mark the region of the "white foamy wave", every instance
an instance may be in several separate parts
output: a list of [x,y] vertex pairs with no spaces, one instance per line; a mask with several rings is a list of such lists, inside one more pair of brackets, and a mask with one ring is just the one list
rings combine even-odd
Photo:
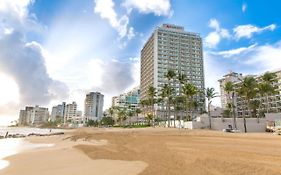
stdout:
[[0,149],[1,147],[0,156],[0,170],[6,168],[9,164],[9,162],[3,159],[12,155],[14,155],[20,152],[33,149],[36,148],[47,147],[51,147],[55,145],[53,144],[33,144],[24,140],[25,139],[19,138],[10,138],[6,139],[1,139],[0,142]]
[[41,134],[47,134],[59,132],[63,132],[65,130],[59,129],[47,129],[35,128],[19,127],[0,127],[0,136],[5,136],[6,133],[9,132],[7,133],[14,135],[12,134],[16,134],[27,135],[32,133]]

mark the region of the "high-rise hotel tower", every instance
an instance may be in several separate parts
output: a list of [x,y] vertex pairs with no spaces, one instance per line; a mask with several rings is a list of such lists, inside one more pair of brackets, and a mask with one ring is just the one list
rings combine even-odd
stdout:
[[[194,84],[199,90],[203,92],[204,88],[204,77],[203,62],[202,39],[199,34],[196,33],[186,32],[182,26],[173,25],[169,24],[164,24],[161,26],[156,28],[156,29],[146,43],[141,51],[141,83],[140,88],[141,96],[141,100],[147,98],[147,91],[149,86],[153,86],[159,91],[167,81],[165,75],[169,69],[173,70],[177,73],[186,74],[188,82]],[[199,104],[198,110],[202,111],[205,110],[204,97],[203,95],[198,95],[197,101]],[[176,80],[173,87],[179,92],[179,84]]]

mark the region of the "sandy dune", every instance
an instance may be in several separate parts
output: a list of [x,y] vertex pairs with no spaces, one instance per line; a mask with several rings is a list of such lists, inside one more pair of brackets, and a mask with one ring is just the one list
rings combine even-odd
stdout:
[[281,175],[281,137],[273,135],[269,133],[251,133],[247,134],[241,133],[225,133],[213,131],[195,130],[186,130],[155,128],[141,129],[91,129],[90,128],[77,130],[65,136],[55,136],[44,140],[41,138],[31,138],[31,142],[46,143],[56,143],[55,147],[35,150],[17,155],[9,158],[11,161],[11,166],[3,170],[0,174],[19,174],[23,175],[28,174],[58,174],[91,174],[104,175],[119,174],[123,175],[127,174],[156,175],[156,174],[167,175],[179,174],[202,175]]

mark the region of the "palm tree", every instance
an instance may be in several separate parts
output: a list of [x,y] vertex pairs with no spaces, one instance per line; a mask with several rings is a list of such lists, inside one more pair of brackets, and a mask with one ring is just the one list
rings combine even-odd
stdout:
[[[250,115],[252,107],[250,103],[251,103],[251,99],[253,99],[257,94],[257,83],[254,77],[246,77],[242,80],[241,84],[238,85],[238,90],[237,90],[239,95],[243,98],[246,103],[248,110],[249,115]],[[243,111],[243,115],[244,127],[246,133],[247,131],[246,120],[245,115],[245,111],[244,106],[242,110]]]
[[185,98],[185,106],[187,114],[187,118],[190,114],[190,111],[193,104],[193,100],[194,94],[195,96],[198,92],[198,88],[192,84],[190,83],[188,83],[184,85],[182,91],[183,89],[183,94]]
[[147,99],[144,99],[140,101],[140,104],[143,110],[144,115],[145,117],[146,112],[146,108],[148,104]]
[[212,101],[213,98],[218,97],[217,92],[216,93],[214,88],[206,88],[205,97],[207,98],[208,102],[208,111],[209,123],[209,127],[211,130],[211,121],[210,108]]
[[113,107],[110,107],[108,111],[111,118],[112,117],[113,118],[114,111]]
[[228,95],[228,102],[230,105],[229,107],[231,108],[230,111],[232,113],[233,117],[234,128],[237,130],[236,114],[235,105],[235,91],[233,82],[229,82],[231,81],[227,82],[226,82],[224,86],[224,90]]
[[259,124],[259,115],[257,113],[257,109],[259,109],[260,105],[260,101],[258,100],[252,100],[250,103],[251,109],[253,109],[253,116],[256,117],[257,117],[257,121]]
[[119,119],[117,119],[120,123],[120,125],[123,125],[123,121],[125,121],[127,117],[127,109],[124,107],[118,107],[117,110],[117,118]]
[[144,117],[148,120],[148,124],[151,125],[151,120],[153,120],[153,114],[149,113]]
[[277,81],[277,75],[274,73],[266,72],[266,73],[262,75],[261,79],[261,83],[259,85],[259,91],[261,96],[264,97],[265,95],[266,99],[266,108],[267,114],[269,111],[269,99],[268,101],[269,95],[271,95],[277,93],[276,90],[279,87],[275,86],[274,87],[274,83],[278,82]]
[[[181,109],[182,111],[182,106],[181,104],[183,103],[183,99],[182,96],[177,96],[171,100],[172,104],[174,108],[174,120],[173,118],[174,122],[173,120],[174,124],[174,127],[176,127],[176,123],[175,125],[177,119],[178,113]],[[181,127],[182,126],[178,127],[181,128]]]
[[154,114],[155,112],[154,105],[156,102],[156,98],[155,100],[156,96],[157,92],[156,93],[156,88],[152,87],[154,86],[149,86],[148,91],[148,99],[149,103],[151,106],[152,115],[153,125],[154,127],[154,122],[155,118]]
[[137,108],[136,108],[135,112],[137,119],[137,124],[139,124],[139,120],[138,115],[142,112],[141,109]]
[[162,106],[164,115],[165,118],[166,116],[166,121],[167,119],[168,121],[166,113],[167,107],[167,100],[166,100],[168,97],[168,84],[164,84],[164,85],[160,90],[159,99],[158,97],[158,101],[159,105],[161,102]]
[[168,106],[168,125],[170,128],[170,124],[171,110],[171,104],[172,90],[173,80],[176,75],[176,74],[173,70],[169,69],[167,73],[165,74],[165,78],[167,78],[168,82],[167,86],[167,90]]
[[[177,101],[181,103],[178,105],[178,107],[180,111],[184,108],[183,105],[184,107],[184,102],[182,94],[182,85],[184,85],[187,81],[187,76],[185,74],[181,74],[179,71],[178,75],[179,87],[179,101]],[[181,129],[182,114],[181,112],[180,115],[180,127]]]
[[129,105],[127,111],[127,115],[129,118],[129,124],[131,127],[132,123],[132,118],[134,115],[135,111],[133,110],[131,105]]

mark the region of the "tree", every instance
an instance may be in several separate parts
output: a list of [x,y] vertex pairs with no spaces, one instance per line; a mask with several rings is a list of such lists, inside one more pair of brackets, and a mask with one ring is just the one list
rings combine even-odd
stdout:
[[110,125],[114,125],[114,121],[112,117],[103,117],[100,122],[102,125],[108,125],[106,126]]
[[87,122],[87,126],[98,126],[98,122],[94,120],[89,119]]
[[143,110],[144,116],[146,115],[146,108],[148,104],[148,100],[146,99],[144,99],[140,101],[140,104]]
[[224,86],[225,93],[226,91],[228,95],[227,98],[228,96],[228,104],[230,104],[230,116],[232,113],[233,119],[234,127],[237,131],[236,113],[235,107],[235,91],[233,82],[229,82],[231,81],[227,82],[226,82]]
[[[238,90],[237,88],[238,93],[241,97],[246,103],[248,110],[249,116],[251,113],[251,108],[252,110],[250,103],[252,98],[256,97],[257,93],[257,83],[254,77],[245,77],[242,81],[238,86]],[[246,120],[245,115],[245,111],[244,106],[242,110],[243,111],[243,115],[244,127],[246,133],[247,131]]]
[[168,86],[169,85],[165,84],[164,85],[160,90],[160,92],[158,96],[157,102],[160,107],[160,104],[163,110],[164,118],[165,116],[167,121],[168,119],[166,114],[167,104],[167,100],[165,100],[169,97],[167,97],[168,93],[167,90],[168,92],[167,88],[168,90]]
[[[185,74],[181,74],[179,71],[178,75],[179,87],[179,100],[178,98],[179,105],[177,106],[180,111],[183,110],[184,106],[184,97],[182,95],[182,87],[186,82],[187,84],[187,78]],[[181,122],[182,120],[182,112],[180,115],[180,129],[182,126]]]
[[131,126],[132,125],[132,121],[131,120],[134,115],[134,111],[135,112],[132,108],[130,104],[127,111],[127,115],[129,118],[129,125]]
[[148,113],[145,118],[148,120],[148,124],[151,125],[151,120],[153,120],[153,115],[150,113]]
[[139,120],[138,115],[142,112],[141,109],[137,108],[136,108],[135,112],[137,119],[137,124],[139,124]]
[[206,88],[205,93],[205,97],[207,98],[208,108],[209,125],[210,130],[211,128],[211,119],[210,108],[212,101],[212,99],[218,97],[217,92],[216,93],[214,88]]
[[276,90],[278,87],[273,84],[277,82],[277,75],[274,73],[266,72],[266,73],[262,75],[261,80],[261,84],[260,82],[258,86],[259,92],[259,93],[263,98],[265,95],[266,99],[266,108],[267,114],[269,111],[269,96],[277,93]]
[[174,93],[174,89],[173,87],[168,85],[169,84],[164,84],[164,85],[161,90],[161,95],[160,93],[161,98],[160,101],[163,101],[165,104],[165,113],[168,108],[168,118],[167,116],[168,123],[168,127],[170,127],[171,123],[171,106],[173,103]]
[[168,82],[166,91],[168,100],[168,125],[170,127],[171,110],[171,106],[172,90],[173,80],[176,75],[176,74],[173,70],[169,69],[167,73],[163,76],[165,76],[166,79],[167,77]]
[[[181,105],[183,102],[183,97],[181,96],[176,96],[176,97],[172,99],[172,104],[174,108],[174,120],[173,118],[174,123],[174,127],[176,127],[176,119],[179,120],[177,119],[178,113],[181,109],[182,111],[182,105]],[[181,123],[179,124],[181,125]],[[181,128],[181,126],[179,127]]]
[[192,84],[190,83],[188,83],[184,85],[182,91],[183,89],[183,94],[185,98],[185,105],[187,116],[187,118],[191,115],[190,112],[193,105],[193,100],[194,96],[198,93],[198,88]]
[[258,100],[253,100],[251,101],[250,102],[250,106],[253,111],[251,112],[254,114],[252,114],[255,118],[256,116],[259,124],[259,115],[257,114],[257,110],[260,106],[260,101]]
[[152,87],[154,86],[149,86],[148,91],[148,99],[149,103],[151,106],[152,115],[153,127],[154,125],[154,121],[155,117],[154,113],[155,113],[154,105],[156,102],[156,98],[155,100],[156,96],[157,92],[156,93],[156,88]]
[[113,119],[114,110],[111,106],[108,111],[111,118],[112,117]]
[[120,123],[120,125],[123,125],[123,121],[125,121],[127,117],[127,109],[124,107],[118,107],[117,110],[117,119]]

